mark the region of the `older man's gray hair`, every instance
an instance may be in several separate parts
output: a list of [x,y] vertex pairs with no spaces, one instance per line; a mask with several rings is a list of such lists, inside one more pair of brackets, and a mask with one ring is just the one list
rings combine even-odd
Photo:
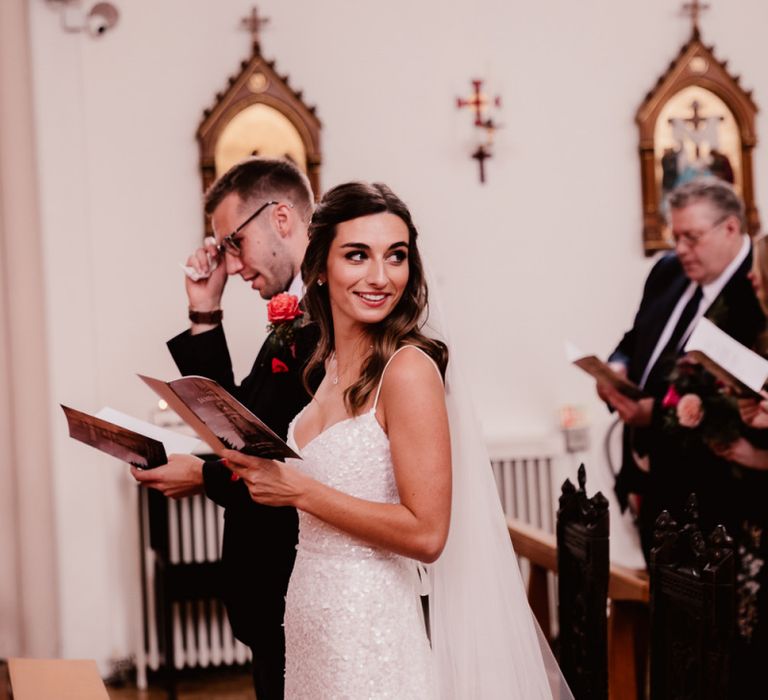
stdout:
[[730,184],[720,179],[713,177],[701,177],[683,184],[675,188],[668,196],[667,202],[670,209],[681,209],[699,201],[707,201],[722,215],[718,218],[724,219],[729,216],[734,215],[739,221],[742,232],[746,229],[744,206],[742,200]]

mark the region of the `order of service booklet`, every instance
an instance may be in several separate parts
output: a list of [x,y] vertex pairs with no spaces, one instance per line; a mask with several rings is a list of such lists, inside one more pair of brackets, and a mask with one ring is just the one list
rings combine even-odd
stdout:
[[142,375],[137,375],[155,392],[207,443],[216,454],[221,454],[224,449],[236,450],[249,455],[270,459],[301,458],[281,438],[215,381],[201,376],[190,375],[168,382]]
[[[132,465],[144,469],[150,469],[167,463],[167,455],[165,445],[159,436],[150,437],[114,421],[114,416],[109,416],[112,420],[100,415],[91,415],[66,406],[61,405],[67,419],[70,437],[91,446]],[[141,422],[137,420],[133,428],[142,429]],[[177,448],[172,451],[182,451]]]
[[[197,376],[189,376],[168,382],[139,375],[194,431],[218,455],[228,448],[268,459],[301,458],[280,437],[213,380]],[[62,405],[68,424],[71,437],[144,470],[167,463],[167,453],[189,453],[199,451],[200,439],[179,434],[107,408],[93,415]]]
[[698,362],[732,391],[738,397],[762,400],[766,397],[761,394],[768,381],[768,361],[727,334],[706,318],[702,318],[697,324],[686,344],[684,349],[688,356]]
[[584,355],[572,342],[566,342],[566,354],[570,362],[592,376],[597,380],[611,385],[624,395],[632,399],[637,400],[646,396],[641,388],[637,385],[616,372],[606,363],[594,355]]

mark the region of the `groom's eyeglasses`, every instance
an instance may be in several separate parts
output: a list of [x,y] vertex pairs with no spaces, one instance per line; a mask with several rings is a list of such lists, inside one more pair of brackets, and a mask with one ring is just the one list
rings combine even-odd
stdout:
[[279,202],[273,200],[265,203],[260,207],[233,231],[222,239],[220,243],[216,245],[217,255],[223,256],[226,252],[236,257],[240,256],[242,251],[240,242],[242,239],[241,231],[256,218],[263,211],[269,206],[279,204]]

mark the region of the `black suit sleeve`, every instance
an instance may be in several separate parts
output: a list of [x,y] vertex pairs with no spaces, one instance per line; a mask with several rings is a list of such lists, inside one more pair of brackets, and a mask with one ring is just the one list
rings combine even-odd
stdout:
[[234,395],[238,394],[233,375],[231,360],[223,328],[220,324],[213,329],[197,335],[193,335],[187,330],[168,341],[167,346],[181,374],[185,376],[193,374],[200,374],[216,381],[229,392]]
[[630,379],[638,382],[639,374],[645,368],[634,366],[633,358],[637,357],[638,343],[642,340],[639,336],[639,327],[648,313],[650,307],[666,289],[675,274],[679,274],[679,264],[676,259],[669,256],[664,256],[657,261],[652,268],[645,282],[640,304],[631,328],[626,332],[609,358],[609,362],[620,362],[628,367]]
[[228,508],[235,502],[243,499],[247,494],[247,490],[242,483],[232,479],[232,472],[218,461],[209,461],[204,464],[203,471],[204,489],[207,497],[219,505]]

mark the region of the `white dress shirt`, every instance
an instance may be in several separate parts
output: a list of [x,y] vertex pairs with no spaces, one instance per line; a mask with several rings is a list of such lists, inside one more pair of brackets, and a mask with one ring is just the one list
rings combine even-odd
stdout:
[[[721,292],[724,287],[748,255],[751,247],[749,235],[742,234],[742,244],[738,253],[718,277],[711,282],[702,285],[702,299],[691,323],[681,338],[680,347],[683,346],[698,322],[704,315]],[[685,307],[694,294],[698,283],[691,281],[674,308],[659,338],[641,379],[640,386],[644,386],[651,371],[670,338]]]

